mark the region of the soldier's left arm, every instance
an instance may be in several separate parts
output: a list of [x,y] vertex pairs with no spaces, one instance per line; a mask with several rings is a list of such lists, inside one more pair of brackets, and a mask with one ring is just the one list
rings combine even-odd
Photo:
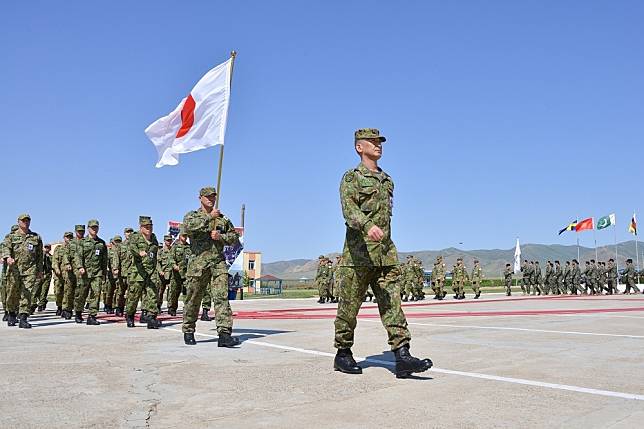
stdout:
[[220,233],[221,238],[224,243],[228,245],[233,245],[239,243],[239,235],[235,229],[231,221],[227,217],[223,216],[222,219],[223,227]]

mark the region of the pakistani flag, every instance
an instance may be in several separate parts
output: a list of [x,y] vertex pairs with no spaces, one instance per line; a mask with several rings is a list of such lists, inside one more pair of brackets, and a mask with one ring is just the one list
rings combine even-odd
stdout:
[[601,217],[598,219],[596,228],[599,230],[603,229],[615,224],[616,220],[615,215],[614,213],[609,215]]

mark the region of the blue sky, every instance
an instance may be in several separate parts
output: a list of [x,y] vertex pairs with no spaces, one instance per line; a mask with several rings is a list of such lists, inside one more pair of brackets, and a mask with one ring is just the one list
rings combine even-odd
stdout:
[[[196,207],[199,187],[216,182],[218,148],[182,156],[179,166],[155,169],[156,151],[143,132],[148,124],[170,112],[207,70],[228,58],[231,49],[238,50],[228,126],[221,208],[237,224],[241,203],[246,203],[247,249],[263,251],[265,261],[315,256],[341,250],[345,231],[337,193],[342,172],[358,163],[351,141],[355,128],[375,127],[388,137],[381,166],[393,177],[396,185],[393,232],[399,251],[409,251],[459,246],[463,248],[512,248],[516,235],[524,242],[574,244],[574,234],[557,237],[557,231],[574,218],[617,213],[618,241],[632,238],[625,229],[633,210],[642,211],[644,108],[644,6],[641,2],[559,1],[408,1],[402,2],[324,1],[175,2],[142,0],[134,2],[13,2],[5,4],[0,15],[0,87],[3,98],[0,108],[3,198],[0,213],[0,227],[7,230],[23,210],[32,214],[32,228],[51,242],[75,225],[98,217],[105,239],[136,223],[139,214],[153,215],[157,234],[162,234],[168,220],[180,220],[185,212]],[[613,232],[597,232],[598,244],[613,243]],[[583,233],[580,244],[592,246],[592,233]]]

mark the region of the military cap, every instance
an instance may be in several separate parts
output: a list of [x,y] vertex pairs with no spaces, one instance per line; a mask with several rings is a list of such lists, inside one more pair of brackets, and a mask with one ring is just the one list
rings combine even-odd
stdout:
[[182,227],[184,226],[180,227],[179,231],[179,235],[187,235],[187,233],[184,227]]
[[64,237],[71,238],[73,238],[73,232],[69,231],[68,231],[64,233]]
[[164,236],[164,241],[169,240],[173,240],[173,236],[168,234],[167,234],[165,235]]
[[151,225],[153,224],[152,221],[151,217],[147,216],[139,216],[139,224],[140,226]]
[[480,261],[478,259],[473,259],[475,260],[472,262],[477,263]]
[[323,255],[321,255],[317,258],[320,259],[325,259],[325,256]]
[[90,227],[94,227],[94,226],[98,227],[99,225],[99,221],[95,219],[92,219],[88,221],[87,226]]
[[202,187],[200,191],[200,196],[209,196],[216,195],[217,193],[215,188],[213,187]]
[[82,225],[78,224],[80,225],[75,225],[75,231],[85,231],[85,225]]
[[379,130],[374,128],[365,128],[356,130],[354,134],[355,140],[366,139],[378,139],[382,142],[386,142],[386,138],[383,136],[381,136]]
[[631,263],[634,261],[630,258],[629,257],[626,261],[626,263]]
[[122,237],[119,235],[115,235],[112,240],[114,242],[122,242]]
[[9,230],[12,232],[13,232],[17,231],[19,227],[17,226],[19,225],[12,225],[11,229]]
[[27,219],[31,219],[30,215],[26,213],[23,213],[19,215],[17,219],[20,221]]
[[133,233],[134,231],[132,227],[127,227],[124,229],[124,233]]

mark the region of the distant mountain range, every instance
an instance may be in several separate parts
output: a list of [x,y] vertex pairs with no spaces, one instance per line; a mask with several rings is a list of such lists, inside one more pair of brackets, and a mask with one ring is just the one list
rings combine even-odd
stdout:
[[[425,270],[431,270],[437,255],[442,255],[450,272],[458,257],[462,257],[468,270],[472,269],[474,259],[478,259],[487,278],[500,278],[506,263],[514,263],[514,248],[505,250],[499,249],[463,250],[452,247],[440,250],[428,250],[409,252],[399,252],[399,257],[401,261],[405,260],[407,255],[413,255],[421,260]],[[264,263],[262,267],[262,274],[270,274],[283,279],[314,278],[317,267],[317,259],[295,259],[295,260]],[[577,259],[577,246],[530,244],[522,244],[521,249],[521,259],[540,261],[543,270],[546,260],[559,260],[562,264],[567,260]],[[617,260],[620,267],[624,264],[625,259],[630,258],[636,260],[634,240],[617,244]],[[615,245],[597,247],[598,260],[606,261],[610,258],[615,258]],[[580,251],[580,261],[583,265],[586,260],[595,259],[595,249],[581,246]],[[644,248],[640,242],[639,250],[641,258]],[[326,256],[335,258],[337,252]],[[640,261],[641,266],[644,261]]]

